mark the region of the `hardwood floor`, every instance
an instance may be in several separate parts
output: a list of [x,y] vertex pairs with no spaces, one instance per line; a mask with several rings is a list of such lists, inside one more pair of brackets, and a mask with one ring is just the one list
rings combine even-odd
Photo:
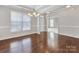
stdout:
[[1,41],[0,46],[0,52],[4,53],[2,52],[7,53],[18,53],[27,52],[31,52],[31,38],[29,37],[21,39],[19,38],[13,39],[9,39],[5,41]]
[[[44,53],[44,52],[48,52],[48,49],[47,49],[47,41],[46,40],[48,39],[46,38],[47,37],[45,32],[44,33],[41,33],[41,35],[38,35],[38,34],[32,34],[27,36],[17,37],[17,38],[11,38],[11,39],[7,39],[7,40],[0,41],[0,53],[32,53],[33,52],[33,53],[37,53],[38,51],[39,53],[41,52]],[[45,35],[45,36],[42,36],[42,35]],[[46,36],[46,37],[45,36]]]
[[54,48],[51,47],[50,49],[48,43],[48,37],[47,39],[48,35],[47,37],[47,32],[42,32],[39,34],[35,34],[37,33],[26,36],[18,37],[4,40],[0,41],[0,53],[49,53],[47,52],[52,53],[68,53],[75,52],[79,52],[79,39],[77,38],[75,38],[63,35],[58,34],[58,47],[56,48],[52,47]]
[[59,35],[58,38],[59,50],[59,52],[70,53],[79,53],[79,38],[76,38],[64,35]]

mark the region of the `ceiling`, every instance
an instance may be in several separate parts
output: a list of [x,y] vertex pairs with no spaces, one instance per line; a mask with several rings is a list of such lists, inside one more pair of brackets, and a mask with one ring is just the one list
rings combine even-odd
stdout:
[[[79,6],[75,5],[70,5],[73,7],[68,8],[70,7],[65,7],[69,5],[6,5],[7,7],[16,9],[21,10],[27,13],[34,12],[34,8],[39,14],[42,14],[40,15],[47,13],[47,15],[52,15],[56,17],[56,16],[59,17],[57,15],[61,14],[61,12],[63,12],[68,13],[64,11],[67,11],[69,9],[74,9],[79,8]],[[4,4],[4,6],[5,6],[5,5]]]
[[64,6],[62,5],[19,5],[20,7],[27,8],[30,10],[36,9],[35,10],[41,13],[45,13],[49,12],[54,11]]
[[37,10],[38,9],[44,6],[45,5],[20,5],[21,7],[33,9]]
[[12,8],[25,10],[27,12],[33,12],[34,10],[34,8],[37,12],[42,13],[47,13],[51,12],[49,13],[54,12],[57,10],[61,9],[64,5],[6,5],[7,7]]

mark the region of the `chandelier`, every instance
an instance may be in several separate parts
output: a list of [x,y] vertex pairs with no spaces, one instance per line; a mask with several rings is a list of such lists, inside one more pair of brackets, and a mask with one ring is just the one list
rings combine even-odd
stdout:
[[29,16],[35,16],[36,17],[40,15],[40,13],[39,13],[34,9],[33,8],[33,12],[29,12],[28,15]]

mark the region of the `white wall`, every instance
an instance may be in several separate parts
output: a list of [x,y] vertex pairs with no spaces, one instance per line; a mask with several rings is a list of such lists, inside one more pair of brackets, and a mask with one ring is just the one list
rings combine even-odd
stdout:
[[60,35],[61,34],[70,36],[79,38],[79,6],[75,7],[71,8],[73,7],[66,9],[65,9],[58,13],[56,16],[58,20],[59,30]]

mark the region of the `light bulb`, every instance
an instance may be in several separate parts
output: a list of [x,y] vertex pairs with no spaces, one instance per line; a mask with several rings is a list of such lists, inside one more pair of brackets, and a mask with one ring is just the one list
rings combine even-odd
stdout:
[[34,16],[30,13],[28,13],[28,16]]
[[66,8],[70,8],[71,6],[72,5],[67,5]]
[[39,14],[38,12],[37,16],[41,15]]
[[34,16],[39,16],[41,14],[38,13]]
[[33,15],[36,16],[36,12],[33,12]]

